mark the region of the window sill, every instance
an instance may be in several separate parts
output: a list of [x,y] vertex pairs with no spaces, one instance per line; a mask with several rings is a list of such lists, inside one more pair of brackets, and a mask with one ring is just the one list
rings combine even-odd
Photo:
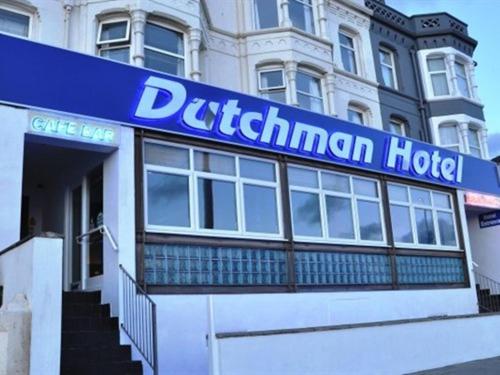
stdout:
[[283,237],[278,235],[252,234],[233,233],[221,231],[212,231],[208,230],[204,231],[193,231],[188,229],[178,228],[168,228],[170,229],[160,228],[155,226],[147,225],[145,229],[148,233],[164,234],[197,237],[224,238],[232,239],[249,240],[271,241],[282,242],[287,240]]

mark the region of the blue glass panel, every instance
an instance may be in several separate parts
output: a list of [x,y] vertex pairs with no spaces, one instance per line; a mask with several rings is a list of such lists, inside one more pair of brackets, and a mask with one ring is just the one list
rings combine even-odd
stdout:
[[414,256],[397,256],[396,261],[398,277],[398,283],[405,284],[454,283],[464,283],[464,272],[462,258],[436,257]]
[[287,283],[287,257],[284,251],[261,249],[257,250],[253,249],[232,248],[180,245],[167,245],[145,244],[145,282],[154,285],[209,285],[213,286],[248,285],[282,285]]
[[302,251],[304,252],[295,252],[295,267],[297,282],[300,285],[356,285],[379,284],[390,284],[392,280],[389,257],[385,255],[348,253],[322,252]]

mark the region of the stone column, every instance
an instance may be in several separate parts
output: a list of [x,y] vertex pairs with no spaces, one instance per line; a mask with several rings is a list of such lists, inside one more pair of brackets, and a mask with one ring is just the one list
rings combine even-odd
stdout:
[[467,122],[460,122],[458,126],[460,139],[462,144],[463,148],[462,152],[468,154],[470,153],[469,141],[468,136],[469,123]]
[[146,12],[139,9],[131,10],[132,39],[131,41],[132,63],[135,65],[143,67],[145,58],[144,53],[144,39],[146,20]]
[[336,110],[335,107],[335,95],[334,97],[335,86],[334,88],[335,77],[334,73],[327,73],[326,76],[326,91],[328,103],[328,113],[332,116],[337,116]]
[[291,27],[292,25],[291,20],[289,14],[289,1],[287,0],[280,0],[281,18],[281,22],[280,26],[283,27]]
[[454,96],[460,95],[459,94],[459,93],[457,81],[457,77],[455,69],[455,56],[452,54],[448,54],[445,58],[446,66],[447,64],[447,69],[450,75],[451,81],[450,94]]
[[189,43],[191,59],[191,67],[190,76],[192,80],[196,81],[200,81],[201,76],[200,63],[199,59],[201,42],[201,30],[196,28],[190,28],[189,33]]
[[285,61],[285,70],[287,82],[286,89],[287,87],[287,100],[290,105],[299,106],[297,95],[296,79],[297,69],[298,64],[294,61]]
[[328,38],[327,27],[327,22],[326,9],[325,0],[319,0],[317,10],[318,8],[318,15],[319,31],[319,35],[323,38],[327,39]]

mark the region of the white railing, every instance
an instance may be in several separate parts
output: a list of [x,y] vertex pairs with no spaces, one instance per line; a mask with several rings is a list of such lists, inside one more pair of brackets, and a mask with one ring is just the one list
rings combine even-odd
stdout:
[[107,237],[112,247],[115,251],[118,251],[118,247],[116,242],[108,228],[105,224],[103,224],[93,229],[76,237],[77,241],[78,244],[82,244],[86,238],[95,233],[101,233],[102,235]]

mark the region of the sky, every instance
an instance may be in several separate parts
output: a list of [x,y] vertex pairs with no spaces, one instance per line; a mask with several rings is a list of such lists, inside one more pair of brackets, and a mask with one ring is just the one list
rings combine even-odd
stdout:
[[472,58],[479,64],[476,68],[476,79],[478,86],[478,94],[484,106],[485,118],[489,136],[489,148],[491,158],[500,155],[500,102],[498,93],[500,82],[500,21],[498,14],[500,7],[500,0],[386,0],[386,4],[407,15],[426,13],[447,12],[469,25],[468,30],[470,36],[479,42]]

